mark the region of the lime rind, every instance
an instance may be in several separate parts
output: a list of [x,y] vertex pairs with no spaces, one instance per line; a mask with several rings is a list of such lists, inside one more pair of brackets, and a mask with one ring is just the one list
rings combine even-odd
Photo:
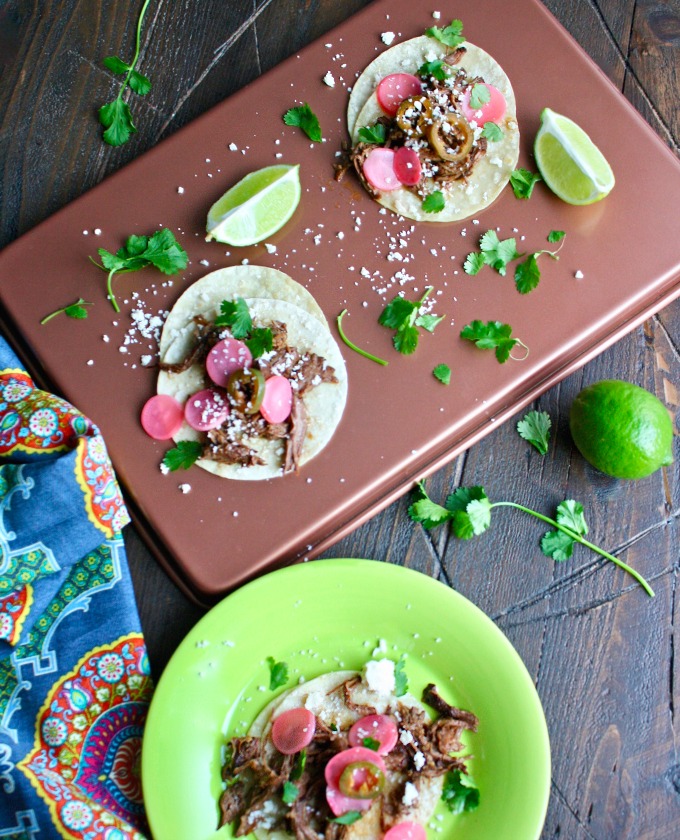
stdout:
[[248,246],[264,240],[279,230],[292,216],[300,202],[301,190],[299,175],[299,165],[275,165],[250,173],[232,187],[212,205],[208,213],[206,241],[213,240],[233,246]]
[[[534,149],[537,165],[546,183],[555,194],[566,202],[573,204],[590,204],[602,199],[610,192],[616,181],[611,167],[601,151],[582,128],[572,120],[546,107],[541,114],[541,125],[535,139]],[[554,161],[563,155],[568,159],[568,163],[562,158],[561,170]]]

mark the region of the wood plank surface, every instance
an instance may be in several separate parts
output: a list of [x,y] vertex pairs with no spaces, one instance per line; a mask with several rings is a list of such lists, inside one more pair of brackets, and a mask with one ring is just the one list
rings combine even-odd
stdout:
[[[568,427],[568,407],[583,385],[605,378],[620,378],[644,386],[664,400],[676,421],[680,404],[680,302],[676,302],[545,394],[533,406],[550,412],[554,426],[549,453],[543,458],[517,436],[515,417],[427,480],[428,493],[440,501],[457,485],[483,484],[492,500],[516,500],[550,516],[563,498],[577,498],[586,505],[592,539],[642,572],[654,586],[657,596],[651,600],[621,570],[578,548],[572,560],[557,564],[540,554],[541,524],[517,510],[495,509],[491,531],[468,543],[454,539],[444,527],[428,533],[409,520],[405,496],[326,552],[325,557],[373,557],[417,569],[455,588],[483,609],[511,639],[534,679],[545,710],[551,738],[553,765],[551,797],[543,838],[671,840],[680,837],[679,677],[677,663],[680,473],[677,463],[637,483],[610,479],[588,466],[572,445]],[[114,149],[102,143],[95,110],[117,93],[118,81],[101,65],[104,55],[133,55],[138,5],[91,0],[6,0],[0,6],[0,248],[92,186],[365,5],[365,0],[204,0],[200,4],[166,0],[151,3],[143,31],[140,69],[153,78],[150,96],[130,98],[139,130],[127,145]],[[548,7],[677,155],[680,141],[680,0],[543,0]],[[154,675],[159,676],[175,647],[204,612],[185,598],[159,568],[131,526],[124,535]],[[633,230],[623,249],[640,247]],[[442,18],[456,15],[442,7]]]

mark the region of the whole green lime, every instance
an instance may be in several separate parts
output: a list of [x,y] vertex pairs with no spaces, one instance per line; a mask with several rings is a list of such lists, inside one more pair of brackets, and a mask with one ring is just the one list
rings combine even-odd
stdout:
[[586,387],[575,398],[570,411],[570,429],[575,444],[585,459],[600,471],[617,478],[640,479],[673,462],[672,444],[673,440],[673,426],[668,410],[654,394],[634,384],[619,380],[602,380]]

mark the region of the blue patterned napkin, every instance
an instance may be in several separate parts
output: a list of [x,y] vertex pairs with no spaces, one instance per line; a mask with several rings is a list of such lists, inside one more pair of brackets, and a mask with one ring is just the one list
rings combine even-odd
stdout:
[[18,840],[69,838],[80,840],[142,840],[147,832],[142,798],[140,765],[142,732],[153,687],[120,530],[129,520],[103,440],[97,427],[65,401],[38,389],[4,341],[0,340],[0,838]]

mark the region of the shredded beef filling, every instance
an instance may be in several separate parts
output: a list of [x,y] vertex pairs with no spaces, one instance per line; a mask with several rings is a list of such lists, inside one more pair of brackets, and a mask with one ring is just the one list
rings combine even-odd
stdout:
[[[324,768],[330,759],[349,745],[346,733],[332,730],[318,717],[314,739],[306,749],[306,760],[300,773],[297,757],[282,755],[257,737],[234,738],[230,743],[228,759],[223,769],[223,778],[227,785],[220,800],[220,826],[234,822],[236,836],[243,836],[257,828],[290,832],[297,840],[342,840],[346,833],[346,827],[331,821],[333,817],[325,797]],[[450,754],[462,750],[460,736],[465,729],[476,731],[477,719],[475,714],[447,705],[432,685],[428,685],[423,694],[423,700],[441,715],[433,722],[423,710],[398,703],[390,712],[398,722],[400,730],[410,733],[410,737],[400,738],[391,752],[383,757],[389,774],[394,774],[398,781],[380,798],[382,830],[407,818],[410,809],[404,803],[404,793],[408,782],[419,788],[424,781],[456,769],[465,771],[465,760]],[[360,678],[352,678],[337,688],[347,705],[360,715],[376,713],[374,706],[354,702],[352,694],[360,683]],[[293,780],[298,792],[295,800],[287,806],[282,797],[285,782]]]
[[[248,442],[254,438],[281,440],[283,473],[297,472],[308,427],[308,416],[302,397],[313,388],[323,383],[338,383],[334,368],[322,357],[312,352],[301,353],[298,349],[289,345],[286,323],[275,321],[269,325],[272,335],[272,350],[253,362],[252,367],[260,369],[266,378],[275,374],[284,376],[290,381],[293,392],[293,402],[290,417],[282,423],[269,424],[259,412],[253,415],[246,415],[228,394],[224,394],[230,405],[230,413],[221,427],[207,432],[201,457],[223,464],[234,464],[248,467],[265,463]],[[160,369],[170,373],[182,373],[194,365],[203,365],[210,350],[219,340],[232,336],[227,328],[216,326],[201,316],[195,316],[194,343],[186,358],[177,363],[160,363]]]

